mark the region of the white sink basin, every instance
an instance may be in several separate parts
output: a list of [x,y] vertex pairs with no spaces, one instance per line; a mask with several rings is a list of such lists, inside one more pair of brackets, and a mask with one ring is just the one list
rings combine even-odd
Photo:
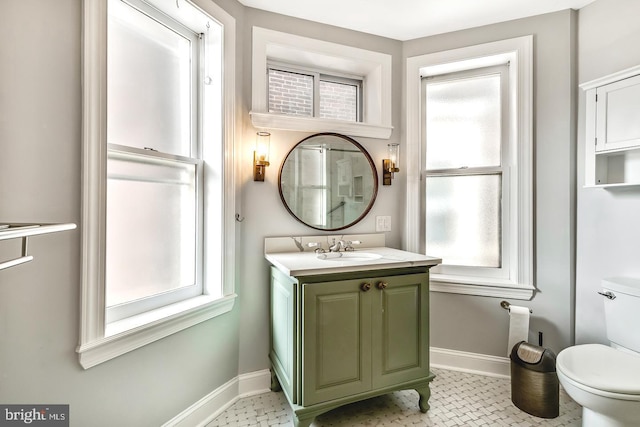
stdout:
[[365,262],[374,260],[382,258],[383,256],[375,253],[363,252],[327,252],[329,253],[318,254],[317,258],[321,260],[328,261],[351,262]]

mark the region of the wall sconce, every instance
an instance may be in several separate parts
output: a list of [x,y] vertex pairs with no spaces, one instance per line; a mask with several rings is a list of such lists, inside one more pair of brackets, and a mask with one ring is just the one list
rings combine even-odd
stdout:
[[254,181],[264,181],[266,169],[269,164],[270,132],[261,131],[256,133],[256,143],[253,161],[253,171]]
[[389,159],[383,159],[383,185],[391,185],[394,176],[393,174],[400,171],[399,166],[399,143],[388,144],[388,151]]

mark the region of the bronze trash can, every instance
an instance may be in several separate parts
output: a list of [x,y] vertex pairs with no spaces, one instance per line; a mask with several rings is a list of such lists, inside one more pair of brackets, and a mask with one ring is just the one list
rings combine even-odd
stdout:
[[521,341],[514,346],[511,352],[511,399],[516,407],[532,415],[543,418],[556,418],[559,414],[559,383],[556,371],[556,355],[550,350]]

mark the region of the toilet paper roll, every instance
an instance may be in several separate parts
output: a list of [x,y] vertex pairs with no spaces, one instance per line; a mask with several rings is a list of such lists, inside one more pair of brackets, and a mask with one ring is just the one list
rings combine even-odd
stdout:
[[509,357],[514,345],[521,341],[528,341],[530,310],[528,307],[510,305],[509,310],[510,319],[509,330],[509,337],[508,342],[507,357]]

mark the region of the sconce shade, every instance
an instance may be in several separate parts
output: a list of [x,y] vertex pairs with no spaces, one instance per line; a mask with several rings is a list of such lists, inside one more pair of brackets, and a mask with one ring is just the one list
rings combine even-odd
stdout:
[[270,139],[270,132],[261,131],[256,133],[256,142],[253,159],[253,169],[254,181],[264,181],[266,169],[269,165]]
[[270,133],[262,131],[256,133],[256,144],[255,148],[256,156],[256,162],[263,165],[268,166],[269,164],[270,138]]
[[388,144],[388,149],[389,159],[391,160],[391,164],[392,172],[399,172],[399,144],[397,143],[391,143],[393,144]]
[[388,145],[388,158],[383,160],[383,185],[391,185],[391,182],[394,176],[393,174],[400,171],[399,164],[399,143],[392,143]]

